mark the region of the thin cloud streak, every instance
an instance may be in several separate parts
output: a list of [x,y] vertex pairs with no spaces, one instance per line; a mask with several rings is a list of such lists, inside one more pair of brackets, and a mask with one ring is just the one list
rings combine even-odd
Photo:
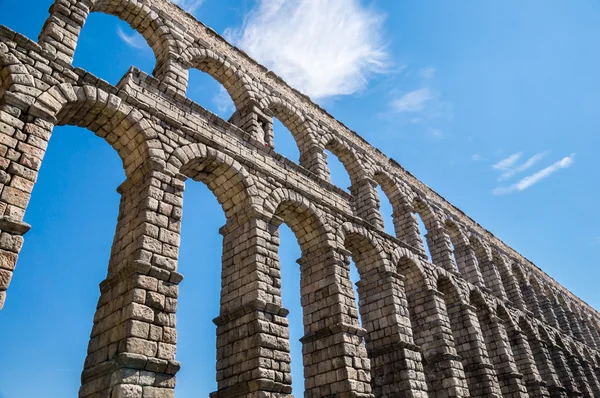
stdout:
[[134,32],[131,36],[124,32],[119,25],[117,28],[117,35],[128,45],[133,48],[140,49],[149,48],[149,47],[145,40],[138,32]]
[[385,17],[369,8],[365,8],[356,0],[259,0],[257,5],[246,17],[242,27],[234,29],[230,28],[225,31],[225,37],[231,42],[240,47],[281,76],[293,86],[315,99],[358,93],[366,87],[369,79],[373,74],[388,73],[388,55],[384,48],[381,30]]
[[422,88],[405,94],[400,98],[392,102],[392,106],[395,111],[402,113],[411,113],[418,112],[422,111],[425,107],[426,103],[434,98],[432,91],[428,88]]
[[517,152],[519,153],[515,153],[504,159],[503,159],[492,166],[494,169],[503,171],[508,170],[521,158],[522,154],[522,152]]
[[523,191],[560,170],[570,167],[574,162],[575,153],[572,154],[533,174],[523,178],[519,182],[507,187],[498,187],[493,192],[494,195],[502,195],[518,191]]
[[502,181],[508,179],[513,176],[521,173],[531,168],[546,156],[549,152],[542,152],[536,154],[532,156],[524,163],[519,166],[509,169],[499,176],[498,181]]

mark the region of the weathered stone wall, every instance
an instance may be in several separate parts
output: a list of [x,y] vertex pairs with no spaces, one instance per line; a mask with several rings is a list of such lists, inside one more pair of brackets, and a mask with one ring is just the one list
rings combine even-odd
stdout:
[[[292,229],[301,247],[301,294],[305,325],[303,348],[306,397],[600,397],[600,315],[494,236],[275,75],[166,0],[56,0],[37,43],[0,26],[0,304],[2,308],[28,225],[22,221],[54,125],[74,125],[86,128],[107,141],[121,157],[127,178],[118,190],[122,198],[106,280],[102,283],[79,394],[80,398],[173,398],[178,364],[176,358],[176,315],[179,275],[177,263],[184,188],[187,178],[206,183],[221,204],[228,222],[219,230],[223,237],[221,308],[217,324],[216,378],[219,386],[213,397],[291,397],[288,313],[281,303],[278,228],[283,222]],[[126,21],[146,38],[157,59],[153,78],[132,68],[115,88],[71,64],[80,30],[90,12],[105,12]],[[221,82],[235,103],[236,111],[226,122],[185,98],[189,68],[198,68]],[[293,134],[301,153],[299,166],[278,154],[273,146],[273,118],[279,119]],[[325,148],[337,155],[347,169],[352,183],[350,195],[330,183]],[[380,185],[393,206],[396,237],[384,233],[376,186]],[[418,228],[416,213],[424,220],[432,260],[428,261]],[[360,277],[356,298],[349,277],[350,256],[356,263]]]

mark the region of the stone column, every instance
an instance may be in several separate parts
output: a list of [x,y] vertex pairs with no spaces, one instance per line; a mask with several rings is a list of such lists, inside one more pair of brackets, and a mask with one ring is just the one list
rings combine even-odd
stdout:
[[557,319],[557,321],[561,330],[568,335],[572,335],[572,331],[570,325],[567,315],[564,309],[560,303],[559,304],[555,298],[553,304],[555,314]]
[[485,285],[494,295],[504,301],[508,300],[507,299],[507,295],[503,285],[501,277],[499,272],[493,261],[493,259],[486,254],[486,258],[481,260],[480,266]]
[[425,251],[418,227],[418,223],[413,206],[407,203],[403,203],[393,210],[393,219],[396,236],[407,244],[414,248],[422,254],[425,255]]
[[372,270],[368,275],[361,275],[361,280],[357,283],[360,300],[360,310],[363,326],[367,330],[366,341],[366,346],[371,365],[371,369],[373,392],[376,397],[404,396],[420,392],[425,395],[427,390],[420,351],[414,343],[406,300],[403,276],[393,271]]
[[89,13],[93,3],[93,0],[80,0],[76,1],[62,0],[55,0],[49,10],[50,14],[43,27],[38,40],[43,49],[53,54],[66,63],[71,64],[80,33]]
[[580,395],[581,392],[579,391],[575,382],[574,376],[569,368],[565,355],[561,347],[554,345],[549,345],[549,350],[556,373],[557,374],[561,384],[565,389],[568,396],[575,396]]
[[530,283],[526,283],[523,287],[523,294],[524,300],[527,306],[527,310],[535,317],[543,321],[543,316],[539,302],[536,294],[534,289]]
[[181,365],[175,360],[176,342],[175,316],[179,283],[183,277],[176,272],[182,204],[183,182],[176,176],[168,175],[154,169],[147,169],[132,176],[120,186],[118,191],[122,194],[116,232],[111,253],[107,278],[100,285],[101,294],[98,303],[82,377],[82,386],[79,392],[79,398],[109,398],[126,397],[137,398],[153,396],[174,397],[175,375]]
[[516,329],[513,329],[508,332],[508,337],[511,344],[512,350],[518,369],[523,376],[523,380],[530,398],[546,398],[550,396],[546,388],[546,384],[543,380],[537,366],[534,354],[525,334],[521,331]]
[[430,253],[434,264],[443,268],[447,271],[453,273],[458,272],[456,264],[454,259],[450,237],[445,232],[443,228],[438,228],[429,232],[425,235]]
[[53,125],[45,120],[37,118],[29,123],[23,122],[22,110],[17,105],[22,105],[20,98],[25,100],[25,95],[6,92],[0,107],[0,255],[0,311],[3,307],[6,299],[6,292],[9,286],[23,242],[23,235],[29,230],[30,226],[22,221],[47,147]]
[[329,168],[327,164],[327,156],[325,152],[324,148],[318,145],[312,145],[306,149],[302,151],[299,161],[300,165],[314,173],[316,176],[329,182],[331,181],[330,173]]
[[271,111],[267,109],[261,109],[257,102],[251,99],[244,101],[243,106],[238,107],[228,121],[246,132],[252,138],[270,148],[274,148],[273,131],[273,115]]
[[544,316],[546,323],[558,329],[559,325],[558,320],[548,296],[540,289],[538,296],[539,300],[540,308]]
[[356,214],[358,217],[364,219],[376,228],[380,230],[384,230],[384,225],[380,210],[380,199],[378,196],[376,188],[379,185],[373,180],[366,177],[354,183],[350,188],[351,193],[354,197],[354,202]]
[[305,385],[305,397],[315,398],[320,397],[342,398],[357,397],[372,397],[371,389],[370,366],[363,340],[365,332],[359,325],[354,293],[350,280],[346,251],[325,247],[320,249],[303,250],[302,258],[298,261],[301,267],[301,290],[305,332],[305,336],[301,339],[303,346]]
[[223,259],[220,315],[213,321],[217,326],[217,373],[218,391],[211,394],[212,398],[250,397],[291,397],[292,389],[291,385],[289,332],[287,318],[288,310],[282,308],[280,272],[277,250],[279,242],[277,227],[264,220],[253,217],[245,220],[231,219],[221,230],[223,237]]
[[579,358],[580,365],[583,370],[584,374],[588,384],[592,391],[592,395],[590,396],[596,397],[600,396],[600,382],[597,377],[594,371],[592,364],[586,360]]
[[486,289],[482,274],[474,252],[470,246],[462,243],[459,247],[455,247],[455,255],[460,273],[467,281],[475,285]]
[[484,314],[485,309],[479,309],[478,314],[489,356],[496,370],[500,387],[504,397],[514,397],[512,398],[527,397],[527,392],[525,386],[522,380],[523,376],[518,370],[503,323],[499,318],[492,314]]
[[579,321],[576,316],[574,312],[573,313],[570,309],[566,309],[565,312],[572,332],[572,336],[576,339],[580,341],[583,341],[583,333]]
[[475,397],[480,396],[500,398],[502,396],[496,372],[493,365],[490,362],[489,355],[485,346],[480,324],[477,317],[476,308],[470,305],[462,303],[457,303],[448,307],[449,316],[452,322],[452,327],[458,354],[461,357],[471,395]]
[[414,338],[422,353],[430,394],[440,393],[452,397],[469,397],[469,391],[461,359],[457,353],[444,298],[444,294],[436,290],[427,290],[422,292],[422,302],[415,310],[415,319],[413,323]]
[[560,381],[559,376],[555,368],[550,351],[546,342],[530,335],[529,343],[537,365],[538,370],[552,398],[563,398],[567,397],[566,390],[562,385]]
[[567,353],[567,363],[570,370],[573,376],[575,384],[578,388],[578,391],[585,397],[590,397],[590,398],[595,396],[588,382],[583,368],[578,357],[576,355]]

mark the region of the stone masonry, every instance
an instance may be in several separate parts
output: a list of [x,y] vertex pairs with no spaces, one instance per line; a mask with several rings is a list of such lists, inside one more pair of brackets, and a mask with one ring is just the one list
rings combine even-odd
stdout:
[[[0,26],[0,304],[2,308],[28,226],[23,219],[54,125],[82,126],[108,142],[120,156],[127,178],[119,188],[121,203],[107,275],[102,284],[81,381],[79,398],[173,398],[179,363],[176,359],[176,318],[178,286],[183,276],[176,271],[185,180],[190,179],[206,183],[221,204],[228,220],[223,227],[222,287],[217,329],[216,378],[219,386],[213,398],[277,398],[292,397],[287,311],[281,304],[278,228],[283,222],[292,229],[300,245],[301,295],[304,319],[303,358],[306,397],[561,397],[600,397],[600,314],[569,292],[524,258],[292,87],[167,0],[56,0],[36,42]],[[71,65],[81,28],[91,11],[107,13],[124,20],[147,40],[157,58],[153,77],[132,68],[115,87]],[[237,109],[227,122],[186,98],[189,68],[205,71],[225,87]],[[273,145],[273,118],[280,120],[293,134],[301,153],[299,165],[281,156]],[[330,183],[325,148],[337,156],[346,168],[352,184],[349,194]],[[395,237],[384,232],[376,186],[381,186],[392,205]],[[349,277],[350,257],[355,261],[360,275],[356,298]],[[424,221],[431,260],[427,258],[415,215]]]

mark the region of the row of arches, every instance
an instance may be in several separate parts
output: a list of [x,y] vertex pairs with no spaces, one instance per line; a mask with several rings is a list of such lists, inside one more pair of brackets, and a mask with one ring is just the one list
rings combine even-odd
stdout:
[[[420,253],[380,243],[381,235],[339,220],[332,222],[313,203],[287,188],[274,188],[262,199],[256,178],[232,158],[202,144],[190,144],[176,150],[168,160],[166,169],[161,169],[147,157],[156,134],[140,112],[107,93],[87,86],[60,85],[41,95],[28,110],[31,117],[40,117],[29,126],[46,127],[51,122],[84,126],[106,139],[122,156],[129,180],[121,187],[123,207],[109,268],[109,283],[103,284],[98,319],[90,346],[90,360],[86,362],[85,380],[95,381],[97,369],[110,355],[101,342],[125,332],[110,330],[111,300],[106,298],[122,294],[124,273],[130,266],[158,280],[159,292],[174,300],[179,279],[176,270],[178,233],[184,177],[205,182],[220,201],[229,223],[224,228],[223,285],[218,330],[220,371],[219,388],[224,390],[236,386],[233,380],[252,376],[253,371],[265,366],[262,352],[251,358],[241,355],[240,348],[255,347],[257,340],[278,356],[278,372],[272,373],[272,379],[286,393],[289,358],[286,337],[285,310],[281,306],[277,267],[277,227],[285,222],[295,233],[301,247],[302,294],[305,319],[305,357],[306,387],[318,396],[327,396],[333,388],[360,390],[380,396],[406,390],[441,394],[452,385],[458,396],[517,393],[536,386],[535,369],[547,369],[545,383],[573,395],[595,393],[595,367],[585,355],[585,349],[537,326],[530,326],[529,349],[537,336],[553,347],[545,363],[540,353],[536,366],[510,358],[520,349],[527,353],[526,343],[508,339],[512,313],[496,303],[486,292],[514,297],[534,309],[535,316],[553,319],[543,311],[538,297],[522,293],[542,289],[516,265],[502,267],[501,261],[508,262],[501,252],[494,252],[473,233],[466,235],[458,223],[448,220],[441,222],[425,199],[414,193],[407,202],[397,184],[382,170],[373,171],[372,179],[356,179],[352,195],[372,200],[361,215],[377,228],[378,198],[372,194],[377,183],[384,185],[389,197],[405,206],[394,209],[394,220],[399,219],[397,233]],[[127,307],[133,318],[123,321],[128,327],[142,321],[165,328],[174,328],[174,308],[160,308],[146,299],[139,304],[150,308],[150,312],[135,312],[142,307]],[[158,362],[167,376],[177,372],[172,335],[165,335]],[[358,325],[354,294],[347,276],[349,256],[355,260],[359,273],[359,309],[365,330]],[[424,259],[424,246],[415,227],[415,213],[422,214],[433,263],[441,267],[434,269]],[[136,366],[128,350],[140,349],[127,334],[118,359],[128,366]],[[136,274],[132,291],[147,289],[145,294],[158,293]],[[339,371],[350,376],[332,383],[327,375]],[[243,325],[256,332],[254,337],[236,335]],[[472,285],[468,286],[455,277],[453,263]],[[171,206],[167,219],[155,196]],[[529,371],[533,387],[518,381]],[[246,362],[253,364],[241,374],[235,370]],[[438,233],[454,227],[454,238]],[[574,335],[578,327],[567,318]],[[342,361],[330,352],[343,352]],[[463,260],[455,257],[462,248]]]

